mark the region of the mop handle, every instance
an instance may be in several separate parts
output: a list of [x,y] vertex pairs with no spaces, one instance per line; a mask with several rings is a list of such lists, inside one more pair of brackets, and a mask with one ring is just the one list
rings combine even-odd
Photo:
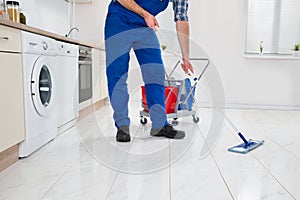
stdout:
[[248,142],[243,135],[239,132],[238,135],[244,142],[246,147],[247,146],[248,146],[249,143]]

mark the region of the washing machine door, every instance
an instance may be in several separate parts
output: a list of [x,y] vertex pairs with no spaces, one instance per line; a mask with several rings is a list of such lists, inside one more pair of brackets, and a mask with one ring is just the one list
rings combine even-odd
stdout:
[[49,116],[50,113],[53,112],[52,107],[54,99],[53,96],[53,79],[51,70],[50,65],[51,63],[47,57],[42,57],[41,55],[36,61],[33,68],[31,76],[31,94],[34,106],[37,112],[40,116],[45,117]]

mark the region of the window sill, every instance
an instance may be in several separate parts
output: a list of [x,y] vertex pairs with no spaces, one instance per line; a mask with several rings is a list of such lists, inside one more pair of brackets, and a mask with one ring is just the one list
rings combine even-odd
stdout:
[[280,60],[300,60],[300,57],[295,56],[291,54],[255,54],[245,53],[244,56],[245,58],[250,59],[263,59]]

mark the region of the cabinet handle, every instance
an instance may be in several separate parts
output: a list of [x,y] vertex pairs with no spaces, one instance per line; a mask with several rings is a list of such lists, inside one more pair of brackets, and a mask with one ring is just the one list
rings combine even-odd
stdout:
[[78,61],[79,65],[92,65],[92,61]]
[[35,46],[39,44],[34,42],[29,42],[30,45]]
[[9,40],[9,37],[7,37],[3,36],[5,37],[0,37],[0,39],[5,40]]

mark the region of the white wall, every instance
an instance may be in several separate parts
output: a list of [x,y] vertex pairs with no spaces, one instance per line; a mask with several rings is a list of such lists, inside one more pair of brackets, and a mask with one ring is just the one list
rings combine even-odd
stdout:
[[[246,25],[247,19],[247,1],[235,0],[190,0],[190,10],[191,38],[205,49],[216,65],[222,77],[225,89],[227,104],[232,105],[249,105],[246,107],[256,107],[265,106],[276,107],[300,107],[300,90],[298,87],[300,84],[300,60],[276,60],[248,59],[244,57]],[[191,53],[196,55],[196,52]]]
[[49,31],[57,34],[64,35],[68,32],[70,27],[69,4],[64,0],[20,0],[20,5],[24,12],[26,16],[27,20],[27,24],[34,27]]
[[[298,87],[300,84],[300,60],[248,59],[244,57],[247,16],[247,1],[239,0],[190,0],[190,8],[191,38],[205,49],[216,65],[221,76],[224,84],[226,95],[227,104],[232,107],[244,106],[249,108],[265,106],[272,108],[276,107],[279,108],[300,107],[300,90]],[[90,21],[83,20],[78,22],[81,26],[81,35],[77,38],[97,44],[103,42],[103,27],[107,8],[106,6],[109,1],[95,0],[94,4],[77,6],[77,15],[81,17],[85,15]],[[158,17],[161,27],[169,29],[174,27],[172,21],[173,19],[171,5],[170,5],[167,12]],[[197,52],[191,52],[193,56],[197,56]]]
[[75,21],[76,27],[78,27],[80,31],[76,35],[76,39],[92,44],[95,46],[102,46],[104,41],[104,27],[105,19],[107,12],[107,8],[110,1],[111,0],[96,0],[92,3],[78,4],[76,4],[75,13],[76,13],[75,17]]

